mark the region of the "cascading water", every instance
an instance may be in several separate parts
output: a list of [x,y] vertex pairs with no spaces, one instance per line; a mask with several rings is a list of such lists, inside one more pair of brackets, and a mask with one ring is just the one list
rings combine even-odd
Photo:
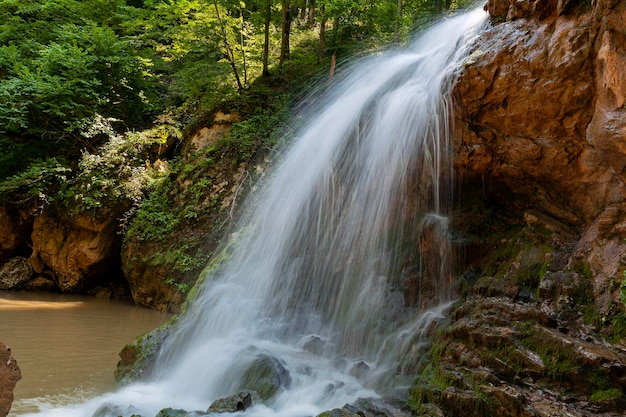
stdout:
[[197,299],[163,345],[152,381],[130,385],[77,406],[43,411],[48,415],[71,415],[91,417],[104,403],[118,407],[117,414],[153,416],[163,407],[204,410],[214,400],[242,390],[242,377],[251,362],[261,354],[283,364],[289,384],[266,404],[245,411],[251,415],[293,416],[312,415],[363,397],[376,397],[376,390],[389,388],[389,375],[411,369],[400,357],[407,356],[433,316],[439,316],[450,296],[451,268],[446,231],[452,179],[449,136],[449,95],[457,69],[486,16],[482,10],[451,18],[429,29],[409,50],[377,56],[354,66],[340,82],[335,81],[309,123],[296,134],[297,138],[265,185],[260,190],[220,266],[211,271]]

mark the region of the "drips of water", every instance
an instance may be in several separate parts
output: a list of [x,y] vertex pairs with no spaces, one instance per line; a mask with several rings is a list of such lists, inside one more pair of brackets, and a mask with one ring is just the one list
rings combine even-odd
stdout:
[[[363,397],[378,396],[374,390],[388,388],[389,379],[380,377],[395,371],[410,371],[410,363],[398,360],[410,354],[433,319],[441,316],[445,301],[450,299],[451,261],[446,235],[451,186],[449,94],[458,66],[487,15],[480,10],[444,21],[426,32],[408,51],[377,56],[354,66],[320,103],[309,123],[297,132],[295,141],[249,210],[249,216],[242,222],[230,259],[208,277],[200,295],[161,350],[156,374],[150,383],[135,384],[73,408],[48,411],[48,415],[90,416],[103,404],[119,405],[121,414],[155,415],[162,407],[205,410],[212,400],[237,392],[245,369],[259,353],[266,353],[282,362],[292,378],[291,386],[274,397],[267,406],[256,406],[246,414],[284,417],[312,415]],[[409,265],[419,265],[411,274],[417,286],[410,301],[402,291]],[[314,353],[307,347],[312,339],[319,343]]]

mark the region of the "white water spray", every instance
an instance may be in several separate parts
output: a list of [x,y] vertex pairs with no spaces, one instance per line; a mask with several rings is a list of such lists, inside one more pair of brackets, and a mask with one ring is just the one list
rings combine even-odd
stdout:
[[312,415],[364,397],[377,397],[376,389],[385,389],[385,376],[411,367],[399,357],[408,356],[433,317],[441,317],[444,302],[450,299],[451,262],[446,233],[452,176],[450,159],[449,94],[457,71],[469,45],[486,18],[485,12],[478,11],[446,20],[430,29],[409,50],[373,57],[351,68],[342,81],[333,84],[308,124],[298,131],[297,138],[248,211],[250,215],[244,220],[227,261],[209,275],[200,294],[163,347],[151,382],[133,384],[78,406],[44,411],[47,416],[90,416],[106,403],[118,408],[117,414],[150,417],[165,407],[204,411],[213,400],[241,391],[241,379],[250,363],[261,354],[279,361],[288,373],[290,383],[267,404],[254,407],[245,414],[284,417]]

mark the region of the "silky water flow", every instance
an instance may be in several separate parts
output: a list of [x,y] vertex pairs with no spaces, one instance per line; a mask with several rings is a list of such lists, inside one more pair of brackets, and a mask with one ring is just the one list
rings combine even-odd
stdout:
[[116,415],[153,417],[163,408],[205,411],[212,401],[239,392],[246,369],[260,355],[282,364],[286,373],[283,388],[266,403],[247,409],[247,415],[286,417],[312,416],[363,397],[375,397],[399,382],[396,375],[410,375],[416,348],[433,320],[441,317],[449,299],[452,276],[446,214],[450,203],[452,173],[449,117],[450,91],[469,47],[487,18],[482,9],[446,19],[424,32],[409,49],[368,58],[345,70],[342,79],[334,79],[313,109],[308,107],[305,125],[295,130],[295,139],[265,182],[257,191],[217,266],[206,272],[205,283],[187,313],[180,318],[161,348],[151,380],[130,385],[75,406],[42,408],[40,415],[90,417],[105,405],[116,408]]

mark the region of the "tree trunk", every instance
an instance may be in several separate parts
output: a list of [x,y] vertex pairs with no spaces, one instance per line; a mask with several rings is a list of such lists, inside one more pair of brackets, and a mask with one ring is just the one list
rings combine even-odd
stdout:
[[266,0],[266,4],[264,28],[264,40],[263,59],[262,57],[263,64],[263,68],[262,73],[264,77],[269,76],[268,62],[269,58],[269,36],[271,17],[271,12],[272,0]]
[[326,26],[327,18],[325,12],[325,8],[323,4],[320,9],[321,15],[320,29],[319,38],[319,57],[322,63],[324,63],[326,52]]
[[394,39],[396,43],[400,43],[400,30],[401,26],[402,10],[402,0],[398,0],[397,3],[397,17],[395,30]]
[[244,79],[243,84],[247,86],[247,62],[246,58],[245,39],[244,33],[245,31],[245,23],[243,13],[243,9],[240,9],[240,21],[241,25],[240,30],[240,41],[242,54],[243,66],[243,73]]
[[282,19],[281,42],[281,50],[279,64],[281,68],[284,62],[289,58],[290,51],[290,47],[289,43],[290,39],[290,33],[292,18],[290,7],[290,2],[287,0],[282,0]]
[[307,0],[303,0],[301,6],[302,6],[300,9],[300,20],[303,21],[306,19],[306,16],[308,4],[309,1]]
[[309,0],[308,5],[308,15],[307,20],[308,18],[308,24],[313,25],[315,20],[316,3],[315,0]]
[[235,61],[233,50],[228,41],[226,28],[225,23],[222,19],[220,14],[218,5],[216,0],[214,0],[214,5],[216,12],[216,16],[221,29],[222,35],[223,40],[227,58],[231,66],[239,90],[243,90],[243,87]]

